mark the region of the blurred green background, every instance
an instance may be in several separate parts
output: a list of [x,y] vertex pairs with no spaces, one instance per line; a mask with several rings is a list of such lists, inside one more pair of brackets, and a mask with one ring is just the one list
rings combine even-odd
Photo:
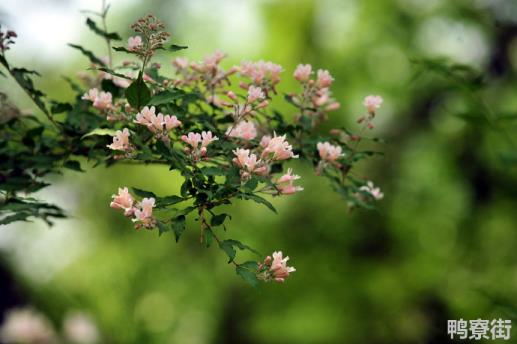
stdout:
[[[372,135],[385,139],[385,155],[360,166],[358,175],[374,180],[386,194],[376,210],[348,212],[346,205],[308,165],[293,163],[305,191],[290,197],[272,199],[280,214],[242,201],[228,210],[233,216],[227,236],[243,241],[264,254],[282,249],[297,270],[283,285],[269,284],[255,290],[245,284],[225,262],[225,254],[216,248],[206,249],[198,244],[196,223],[178,245],[170,233],[159,238],[156,231],[135,231],[127,220],[108,207],[111,194],[122,184],[156,191],[159,195],[179,190],[180,177],[164,168],[118,166],[56,176],[55,184],[38,195],[65,207],[73,217],[49,228],[40,223],[11,225],[0,229],[0,250],[2,311],[21,305],[31,305],[50,318],[57,331],[66,312],[79,309],[92,315],[105,343],[443,343],[447,342],[447,319],[515,319],[517,295],[517,130],[517,2],[510,0],[255,0],[113,1],[108,27],[128,37],[130,23],[143,14],[154,13],[166,23],[175,43],[190,46],[182,55],[197,60],[217,49],[229,53],[225,67],[251,59],[273,60],[285,68],[280,90],[286,92],[297,86],[290,75],[299,62],[330,70],[335,78],[334,95],[342,104],[342,110],[333,113],[326,128],[344,125],[355,131],[355,119],[363,112],[361,100],[367,94],[380,94],[385,98]],[[72,40],[105,56],[104,45],[84,27],[80,9],[99,9],[102,1],[5,1],[0,4],[0,20],[20,34],[10,60],[37,70],[45,76],[37,84],[55,98],[65,100],[72,95],[61,77],[88,68],[87,60],[65,45]],[[437,72],[435,63],[423,67],[411,61],[439,58],[469,66],[483,75],[485,85],[476,91],[453,81],[453,71]],[[0,78],[0,86],[21,106],[32,107],[11,80]],[[289,117],[295,113],[279,99],[273,103]],[[165,70],[170,70],[170,56],[159,57]]]

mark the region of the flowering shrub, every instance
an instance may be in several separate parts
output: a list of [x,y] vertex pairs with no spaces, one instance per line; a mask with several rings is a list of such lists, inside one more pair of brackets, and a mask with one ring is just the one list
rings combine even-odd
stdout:
[[[298,91],[285,94],[284,99],[292,105],[296,115],[293,122],[288,122],[272,107],[281,79],[290,75],[280,66],[268,61],[248,62],[225,69],[222,63],[226,55],[218,51],[197,62],[178,56],[171,61],[176,72],[175,76],[164,76],[152,58],[161,51],[175,52],[187,47],[166,44],[169,35],[160,21],[150,15],[138,20],[133,26],[136,35],[129,38],[126,45],[111,47],[122,37],[99,28],[93,20],[87,19],[87,25],[106,41],[109,52],[108,58],[101,58],[79,45],[70,45],[90,59],[90,72],[79,74],[80,82],[67,79],[77,96],[72,103],[62,103],[51,100],[34,87],[32,79],[38,73],[22,68],[15,68],[7,60],[6,53],[16,36],[12,31],[2,32],[0,39],[0,62],[31,98],[49,122],[44,122],[34,115],[24,115],[3,96],[0,136],[0,172],[2,199],[1,224],[38,217],[51,224],[51,219],[63,217],[64,213],[57,207],[24,195],[47,186],[42,177],[65,168],[82,171],[79,156],[99,164],[111,165],[122,162],[146,164],[161,164],[180,173],[183,179],[180,195],[162,195],[149,191],[121,186],[109,205],[134,223],[136,229],[158,230],[159,235],[172,230],[177,242],[185,230],[186,217],[192,214],[200,223],[200,242],[208,247],[215,242],[226,254],[240,276],[253,285],[261,281],[283,282],[295,269],[287,266],[287,260],[279,250],[260,263],[256,261],[236,262],[237,249],[255,251],[237,240],[222,238],[218,227],[224,227],[231,215],[218,211],[219,206],[231,204],[235,199],[250,200],[276,211],[267,198],[271,196],[285,197],[302,191],[301,177],[285,166],[293,159],[300,159],[314,166],[315,173],[328,179],[333,187],[351,207],[369,208],[384,195],[371,182],[353,177],[351,171],[358,162],[377,153],[359,149],[365,130],[373,128],[372,121],[383,100],[378,96],[369,96],[364,99],[365,113],[358,121],[363,127],[358,135],[344,129],[332,129],[328,135],[321,132],[318,126],[340,107],[330,89],[334,80],[329,71],[319,69],[314,73],[312,66],[300,64],[292,75],[299,83]],[[127,54],[130,58],[119,65],[114,65],[110,50]]]

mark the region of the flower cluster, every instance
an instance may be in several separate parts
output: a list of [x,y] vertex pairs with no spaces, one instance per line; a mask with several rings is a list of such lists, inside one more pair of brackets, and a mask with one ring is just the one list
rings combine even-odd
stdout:
[[250,83],[241,82],[240,86],[245,89],[252,85],[261,88],[268,96],[272,93],[276,93],[275,87],[280,81],[280,75],[283,70],[283,67],[270,61],[265,61],[261,60],[256,62],[246,61],[241,63],[240,67],[236,67],[241,75],[250,79]]
[[113,143],[109,145],[107,145],[107,147],[113,150],[126,152],[127,153],[131,152],[132,148],[132,147],[129,141],[130,131],[126,128],[125,128],[121,131],[122,130],[117,130],[115,135],[113,138]]
[[381,200],[384,196],[385,195],[381,192],[380,188],[374,186],[373,182],[369,181],[367,183],[359,188],[359,190],[365,193],[369,196],[373,198],[375,200]]
[[188,59],[181,57],[176,58],[171,62],[176,71],[178,77],[173,84],[177,86],[191,87],[201,92],[209,103],[215,106],[220,107],[224,105],[224,101],[220,98],[224,92],[225,86],[230,85],[229,77],[236,72],[236,68],[231,68],[226,72],[220,65],[221,61],[227,56],[219,51],[215,51],[214,53],[205,57],[202,61],[189,63]]
[[201,158],[206,156],[207,152],[207,146],[213,142],[218,140],[218,136],[213,136],[212,132],[208,131],[202,131],[201,133],[189,132],[188,134],[181,137],[181,140],[189,146],[185,146],[185,151],[191,155],[193,161],[197,161]]
[[156,114],[156,110],[154,106],[149,107],[145,106],[136,116],[136,120],[133,122],[146,126],[153,134],[154,132],[156,138],[162,140],[166,143],[169,143],[169,132],[173,129],[181,126],[182,122],[178,120],[176,116],[172,115],[165,115],[161,113]]
[[93,106],[99,110],[107,110],[112,109],[113,105],[112,101],[112,94],[109,92],[100,91],[96,88],[93,88],[83,95],[82,99],[91,101],[93,104]]
[[293,76],[302,86],[302,92],[299,94],[291,94],[291,101],[300,108],[300,113],[297,120],[302,121],[306,118],[310,119],[311,125],[314,126],[320,122],[325,120],[328,112],[336,110],[340,108],[340,104],[331,97],[330,87],[334,79],[327,70],[318,69],[316,74],[316,78],[312,78],[313,71],[311,64],[299,64],[294,72]]
[[135,227],[138,228],[144,227],[151,230],[156,225],[156,221],[153,216],[153,209],[155,206],[155,198],[144,198],[139,202],[135,202],[134,198],[129,192],[127,187],[123,188],[119,188],[118,194],[112,196],[112,201],[110,204],[110,208],[123,210],[125,217],[133,217],[132,221],[136,223]]
[[369,129],[373,129],[374,127],[372,121],[374,119],[377,108],[378,110],[383,102],[382,97],[377,95],[369,95],[364,98],[363,104],[367,110],[367,115],[359,117],[357,121],[359,123],[365,123],[365,127]]
[[167,32],[163,31],[165,27],[164,24],[152,15],[148,15],[140,19],[130,27],[139,35],[128,38],[128,46],[127,50],[136,54],[145,62],[149,60],[154,54],[156,50],[163,48],[164,44],[168,39],[170,35]]
[[[270,61],[245,62],[226,68],[223,63],[227,54],[217,51],[198,62],[192,62],[183,57],[177,57],[171,62],[176,71],[174,76],[164,75],[160,65],[150,60],[159,51],[175,51],[186,48],[178,45],[164,46],[170,35],[164,31],[164,25],[153,16],[146,16],[131,26],[137,34],[127,40],[127,47],[115,47],[115,51],[122,51],[131,57],[115,66],[111,58],[105,59],[78,47],[90,60],[91,71],[80,74],[85,88],[69,81],[81,100],[76,104],[62,104],[46,99],[43,92],[33,89],[31,81],[21,84],[54,126],[56,139],[66,152],[53,157],[49,171],[59,171],[63,166],[76,169],[83,157],[108,166],[119,162],[162,165],[181,176],[182,183],[178,194],[162,196],[150,191],[121,187],[111,200],[110,207],[119,211],[133,222],[136,228],[157,229],[160,234],[170,231],[178,241],[186,228],[187,216],[194,216],[200,227],[200,241],[207,247],[216,242],[234,265],[238,274],[253,285],[259,280],[283,282],[294,270],[280,252],[275,252],[260,264],[256,261],[235,262],[237,251],[252,249],[236,240],[220,238],[215,227],[227,225],[231,215],[221,212],[220,206],[232,204],[235,199],[255,202],[275,211],[271,196],[293,195],[303,190],[298,184],[300,178],[288,164],[298,158],[314,167],[317,174],[328,179],[333,187],[351,207],[367,207],[384,196],[382,192],[369,181],[359,179],[350,173],[356,163],[376,153],[360,144],[366,128],[373,128],[372,122],[382,102],[381,96],[367,96],[363,102],[368,114],[358,121],[364,125],[357,135],[354,130],[332,129],[328,136],[316,125],[326,119],[329,113],[340,108],[330,91],[334,79],[327,70],[319,69],[314,73],[311,65],[299,64],[292,74],[302,88],[298,93],[287,93],[286,100],[297,109],[294,121],[288,121],[270,105],[280,86],[283,67]],[[3,49],[0,62],[19,83],[20,77],[30,79],[31,73],[23,69],[10,70],[3,53],[13,35],[5,33],[0,36]],[[28,165],[24,154],[23,166],[27,166],[28,175],[42,163],[37,154],[48,154],[35,146],[33,165]],[[66,112],[64,120],[54,118],[46,106]],[[4,137],[25,137],[29,135],[8,135]],[[106,135],[112,135],[111,142],[107,140]],[[35,187],[31,179],[28,187]],[[61,213],[50,213],[57,218]]]
[[294,267],[287,266],[288,256],[284,258],[282,251],[276,251],[278,252],[273,252],[272,256],[267,256],[262,264],[260,264],[258,269],[260,272],[258,276],[258,278],[267,282],[272,281],[283,283],[290,273],[297,271]]

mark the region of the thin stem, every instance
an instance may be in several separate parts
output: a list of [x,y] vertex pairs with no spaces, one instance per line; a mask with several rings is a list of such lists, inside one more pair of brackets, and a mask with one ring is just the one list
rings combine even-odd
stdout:
[[[107,33],[107,25],[106,18],[107,14],[106,1],[104,0],[102,2],[102,23],[104,31]],[[106,37],[106,41],[108,50],[109,66],[111,70],[113,62],[112,53],[111,41],[110,39]]]

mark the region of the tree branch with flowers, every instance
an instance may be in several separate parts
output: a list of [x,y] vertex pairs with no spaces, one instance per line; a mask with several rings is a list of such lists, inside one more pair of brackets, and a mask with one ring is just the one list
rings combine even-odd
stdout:
[[[372,182],[355,177],[352,172],[359,161],[381,153],[362,149],[361,141],[368,139],[364,134],[373,127],[374,117],[382,102],[380,96],[367,96],[363,102],[367,112],[358,121],[362,127],[357,134],[344,128],[334,129],[327,134],[321,132],[320,125],[333,112],[339,110],[341,104],[333,98],[331,90],[333,79],[329,72],[321,69],[314,72],[311,65],[301,63],[292,74],[299,84],[299,91],[284,94],[284,99],[291,104],[296,115],[293,121],[288,121],[274,109],[273,101],[280,92],[278,87],[284,72],[280,65],[267,61],[247,62],[225,69],[222,63],[226,55],[218,51],[197,62],[179,56],[172,60],[175,76],[162,75],[160,64],[153,62],[153,57],[162,51],[172,53],[187,47],[168,44],[170,36],[157,18],[151,15],[145,16],[132,25],[135,35],[129,38],[126,46],[114,46],[120,35],[106,31],[106,8],[100,14],[103,30],[91,19],[87,18],[87,25],[105,40],[110,51],[108,59],[98,57],[84,47],[71,45],[90,60],[90,70],[79,73],[79,80],[66,79],[77,95],[72,103],[56,102],[34,87],[33,78],[38,73],[26,69],[13,67],[7,59],[7,52],[17,35],[12,31],[0,31],[0,63],[46,116],[46,122],[31,114],[24,114],[2,94],[2,118],[0,122],[0,225],[39,218],[48,222],[66,215],[59,207],[34,198],[30,194],[48,185],[44,178],[65,168],[83,171],[79,158],[85,158],[94,165],[104,164],[108,166],[121,163],[158,164],[179,172],[183,181],[179,195],[160,195],[152,191],[121,186],[111,200],[110,207],[119,211],[132,222],[135,229],[157,230],[161,234],[171,231],[178,242],[186,228],[186,218],[191,215],[199,222],[199,241],[207,247],[218,245],[242,278],[254,286],[263,281],[283,282],[296,269],[288,266],[288,258],[279,250],[263,259],[238,262],[236,253],[241,250],[257,251],[235,239],[224,238],[219,228],[225,227],[231,215],[220,211],[220,207],[231,204],[236,200],[250,200],[277,212],[269,201],[270,197],[287,197],[303,190],[300,179],[287,164],[291,159],[300,159],[313,166],[316,174],[328,179],[333,189],[340,194],[350,208],[372,208],[375,201],[382,199],[383,194]],[[116,66],[111,59],[111,46],[114,50],[130,57],[121,64]]]

